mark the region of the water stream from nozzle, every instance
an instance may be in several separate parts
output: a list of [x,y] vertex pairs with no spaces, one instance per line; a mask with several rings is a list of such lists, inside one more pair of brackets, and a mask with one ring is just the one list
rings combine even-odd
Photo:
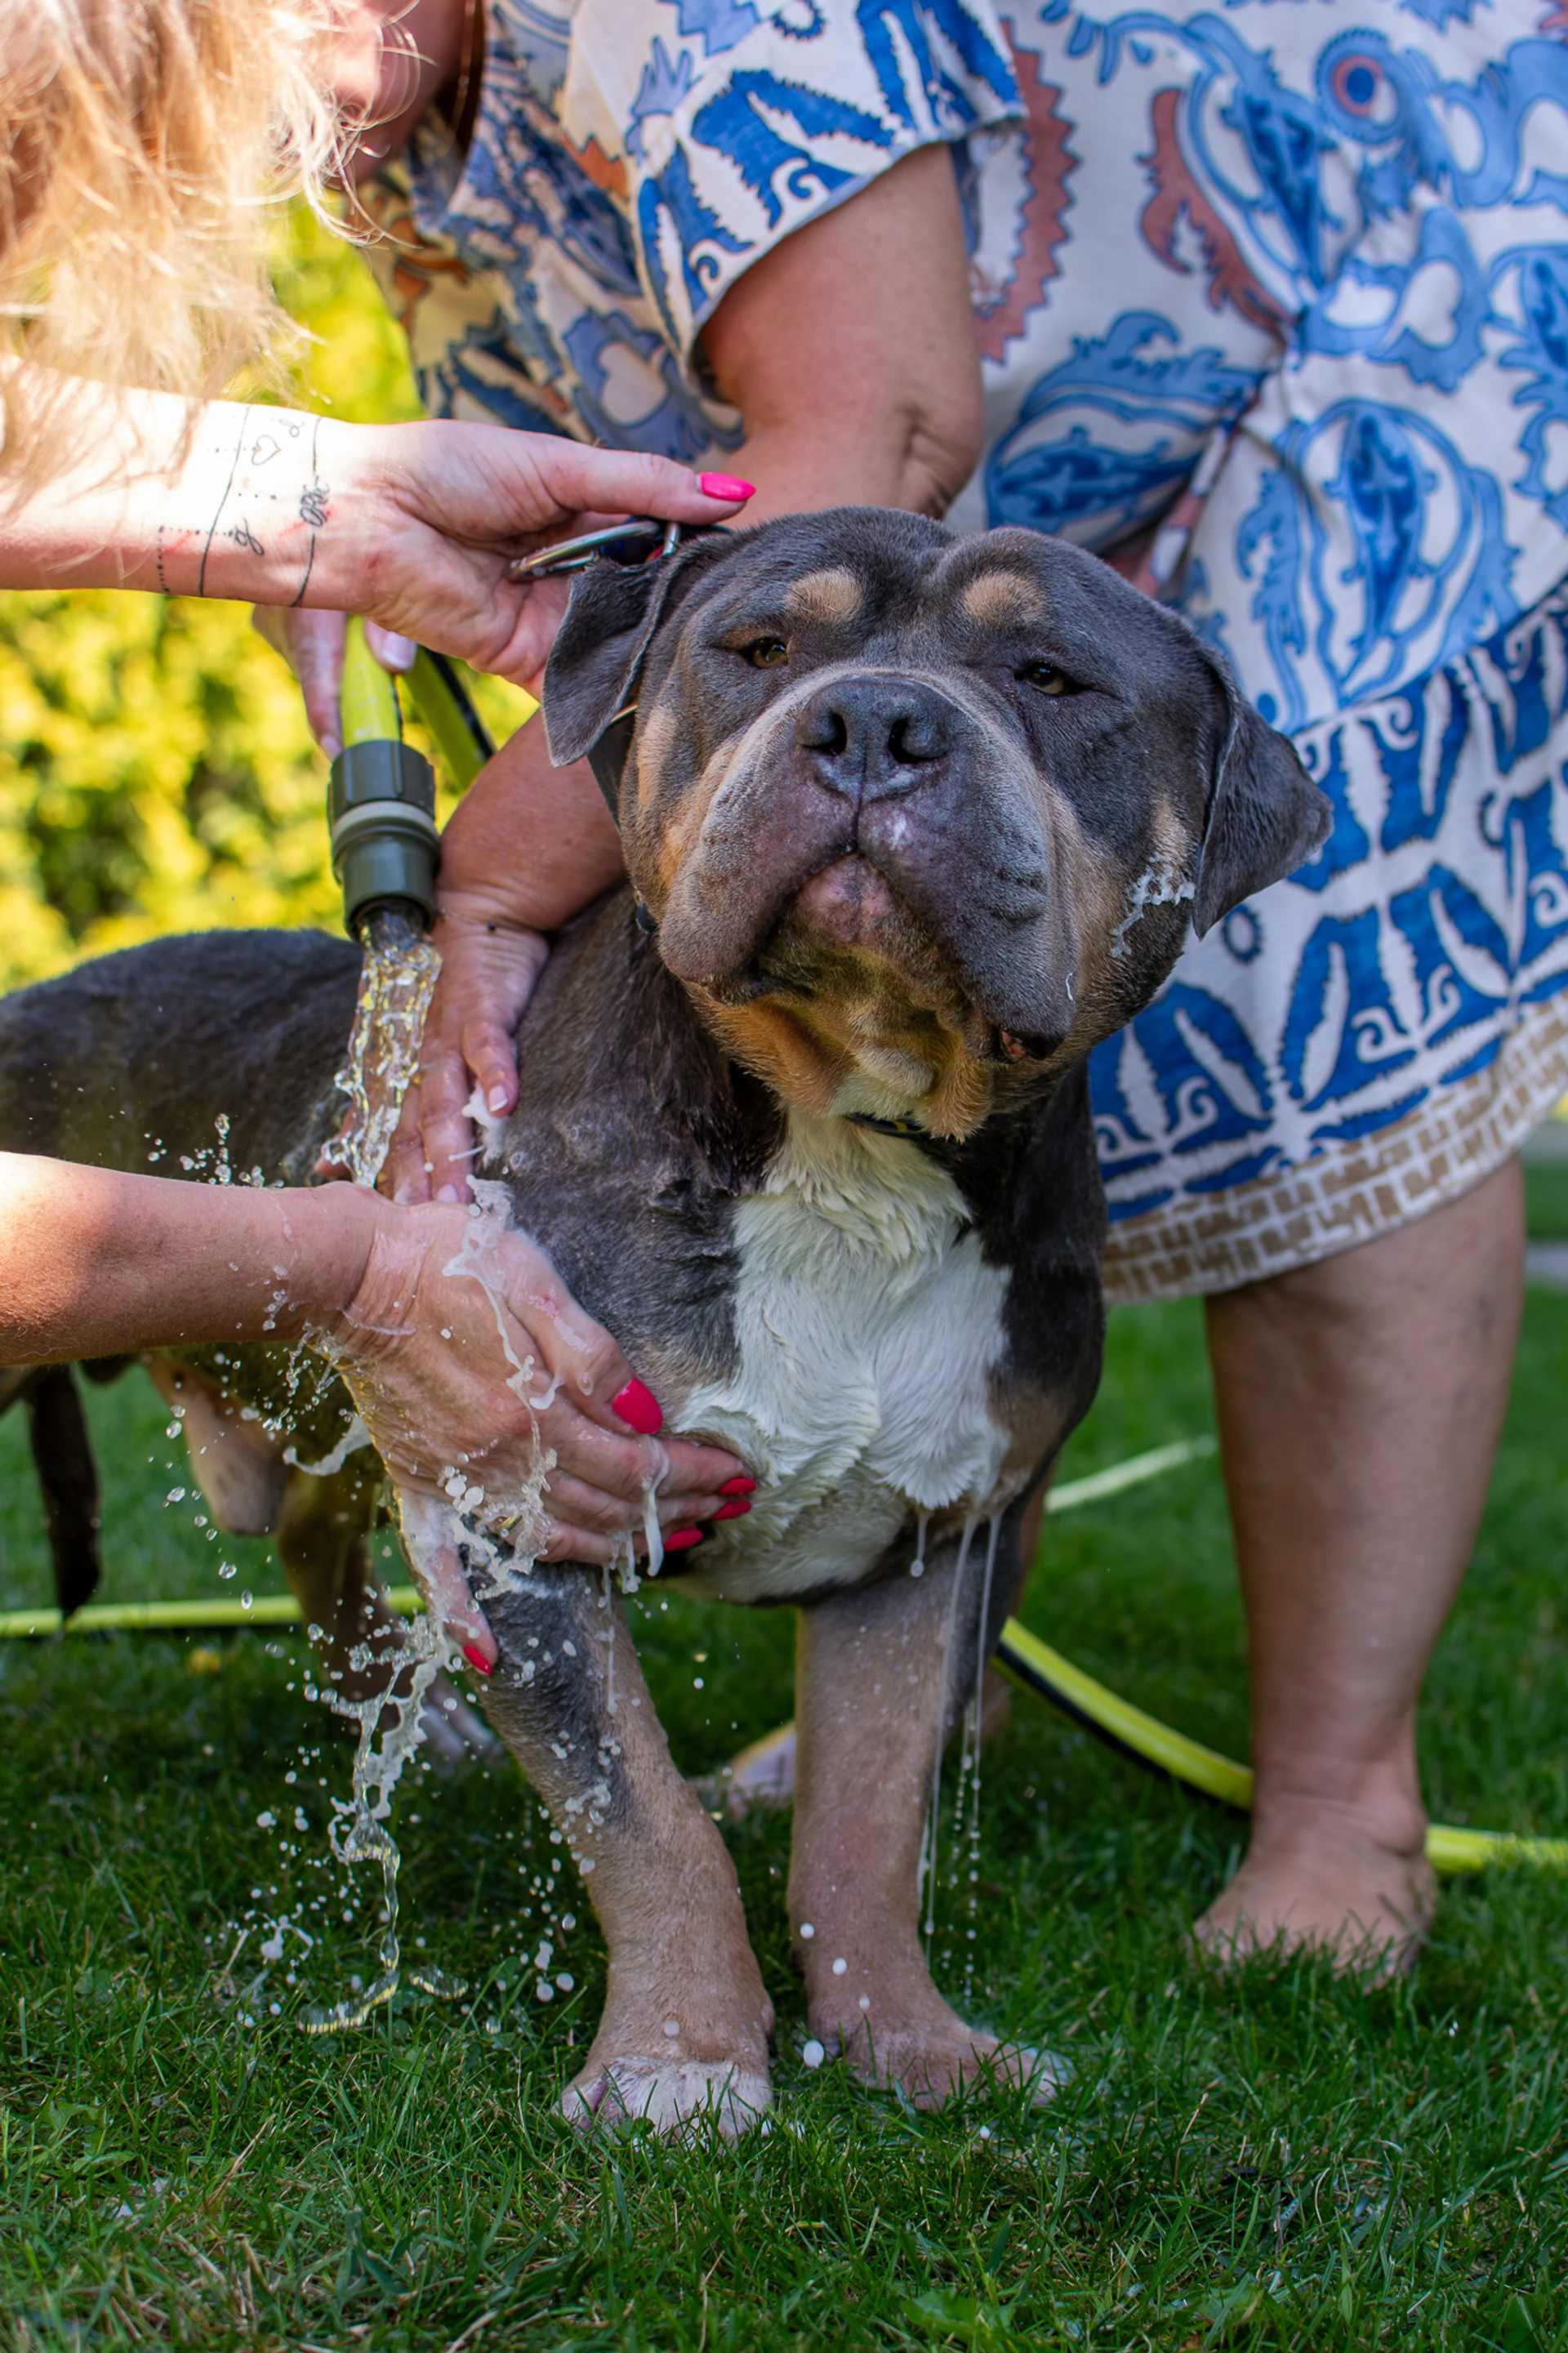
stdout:
[[[344,749],[332,765],[329,802],[333,868],[343,887],[345,925],[362,943],[363,963],[347,1061],[336,1079],[352,1109],[332,1152],[355,1182],[374,1186],[384,1165],[408,1086],[417,1071],[424,1026],[441,961],[430,937],[437,854],[434,775],[424,756],[403,742],[396,684],[370,654],[361,620],[349,621],[342,693]],[[422,1741],[425,1695],[445,1661],[447,1646],[438,1624],[418,1620],[396,1647],[402,1671],[389,1691],[354,1704],[330,1694],[333,1706],[358,1725],[350,1799],[335,1802],[331,1848],[345,1867],[374,1860],[383,1873],[383,1921],[379,1976],[354,1998],[310,2010],[301,2023],[313,2035],[356,2028],[397,1991],[402,1974],[398,1922],[398,1848],[388,1824],[392,1795],[405,1765]],[[414,1982],[451,1998],[464,1988],[436,1971],[414,1971]]]

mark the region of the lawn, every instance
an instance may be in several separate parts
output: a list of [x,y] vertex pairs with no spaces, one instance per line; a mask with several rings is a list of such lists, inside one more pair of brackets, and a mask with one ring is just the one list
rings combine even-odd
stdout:
[[[310,2040],[298,2015],[372,1966],[374,1892],[346,1884],[327,1852],[322,1814],[347,1780],[347,1746],[306,1692],[302,1640],[261,1631],[184,1641],[124,1635],[0,1646],[0,2341],[18,2350],[153,2343],[204,2348],[513,2348],[1059,2347],[1542,2348],[1568,2344],[1567,1886],[1519,1874],[1449,1883],[1432,1944],[1412,1982],[1368,1993],[1305,1961],[1218,1977],[1184,1957],[1183,1935],[1237,1854],[1238,1822],[1137,1772],[1025,1697],[984,1762],[978,1935],[952,1894],[937,1940],[938,1973],[985,2021],[1070,2054],[1076,2073],[1054,2108],[1036,2115],[998,2100],[931,2116],[802,2063],[803,2007],[785,1957],[786,1820],[764,1815],[729,1833],[780,2025],[774,2126],[738,2150],[578,2140],[552,2113],[598,2003],[603,1956],[579,1888],[510,1764],[408,1778],[397,1807],[408,1949],[468,1982],[459,2001],[409,1990],[358,2036]],[[1431,1677],[1422,1737],[1433,1811],[1452,1821],[1568,1832],[1568,1675],[1560,1567],[1568,1549],[1568,1298],[1532,1293],[1512,1409],[1472,1575]],[[1237,1756],[1247,1752],[1240,1630],[1218,1474],[1211,1460],[1050,1524],[1024,1614],[1044,1637],[1154,1712]],[[108,1599],[278,1588],[267,1550],[205,1531],[160,1406],[138,1373],[89,1399],[104,1473]],[[650,1677],[684,1767],[702,1772],[789,1711],[789,1622],[655,1599],[638,1607]],[[1066,1464],[1067,1478],[1210,1424],[1198,1310],[1190,1304],[1118,1314],[1105,1391]],[[22,1427],[0,1422],[0,1607],[46,1599],[47,1580]]]

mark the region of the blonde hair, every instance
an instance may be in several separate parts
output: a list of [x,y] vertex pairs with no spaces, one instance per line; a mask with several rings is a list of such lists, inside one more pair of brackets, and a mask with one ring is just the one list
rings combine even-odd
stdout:
[[73,432],[71,388],[38,370],[128,386],[211,396],[266,346],[280,319],[268,281],[268,248],[279,200],[301,194],[319,212],[343,141],[322,75],[336,0],[0,0],[0,460],[13,495],[82,457],[83,427]]

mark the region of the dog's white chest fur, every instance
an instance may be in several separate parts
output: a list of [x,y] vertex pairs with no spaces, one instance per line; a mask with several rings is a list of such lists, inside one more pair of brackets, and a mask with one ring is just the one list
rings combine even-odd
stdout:
[[741,1269],[733,1309],[741,1365],[732,1379],[692,1392],[680,1408],[680,1426],[729,1441],[754,1465],[760,1483],[749,1518],[721,1525],[691,1568],[694,1586],[741,1601],[859,1581],[913,1511],[961,1506],[979,1512],[993,1496],[1008,1439],[991,1414],[989,1376],[1002,1355],[1006,1271],[985,1264],[957,1187],[917,1147],[832,1120],[796,1115],[763,1189],[734,1213]]

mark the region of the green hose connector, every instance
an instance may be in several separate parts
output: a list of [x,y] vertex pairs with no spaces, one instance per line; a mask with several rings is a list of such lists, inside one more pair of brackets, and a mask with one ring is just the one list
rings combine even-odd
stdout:
[[371,654],[361,618],[348,620],[341,696],[344,747],[331,764],[329,803],[332,868],[343,889],[345,927],[357,936],[377,911],[402,912],[427,931],[435,918],[435,881],[438,860],[434,771],[423,754],[404,743],[395,682]]

